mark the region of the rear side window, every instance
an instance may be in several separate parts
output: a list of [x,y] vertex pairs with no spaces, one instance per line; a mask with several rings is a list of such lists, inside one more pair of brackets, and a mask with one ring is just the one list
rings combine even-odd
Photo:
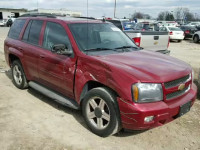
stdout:
[[23,38],[23,40],[28,42],[29,43],[36,45],[39,45],[40,34],[43,23],[43,21],[39,20],[31,20],[33,21],[29,21],[29,23],[27,27],[26,28]]
[[13,25],[12,25],[8,35],[9,38],[15,39],[19,39],[20,34],[24,25],[26,21],[25,19],[18,19],[14,21]]
[[67,47],[69,48],[67,49],[72,49],[68,36],[64,28],[59,24],[51,22],[47,22],[44,36],[43,47],[46,49],[51,50],[54,45],[57,44],[63,44]]
[[107,20],[112,23],[117,27],[122,30],[122,25],[120,21],[116,20]]

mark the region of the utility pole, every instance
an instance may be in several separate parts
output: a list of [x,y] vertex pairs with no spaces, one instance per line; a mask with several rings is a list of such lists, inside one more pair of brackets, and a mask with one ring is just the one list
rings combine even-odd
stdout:
[[114,11],[114,18],[116,18],[116,0],[115,0]]

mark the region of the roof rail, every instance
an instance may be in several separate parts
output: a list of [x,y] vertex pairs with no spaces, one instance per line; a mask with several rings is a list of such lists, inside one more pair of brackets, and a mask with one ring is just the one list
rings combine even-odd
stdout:
[[73,17],[76,18],[86,19],[97,20],[95,18],[91,17]]
[[20,16],[21,17],[43,17],[52,18],[56,18],[57,15],[46,13],[27,13]]

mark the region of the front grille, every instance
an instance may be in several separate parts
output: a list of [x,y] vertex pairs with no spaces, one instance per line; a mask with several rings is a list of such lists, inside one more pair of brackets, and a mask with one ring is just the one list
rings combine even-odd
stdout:
[[180,78],[179,79],[164,83],[164,85],[166,89],[170,88],[175,87],[182,83],[185,83],[191,79],[191,75],[190,74],[184,77]]
[[190,90],[190,86],[187,87],[183,89],[184,90],[174,92],[166,95],[166,100],[169,100],[180,96],[186,93]]

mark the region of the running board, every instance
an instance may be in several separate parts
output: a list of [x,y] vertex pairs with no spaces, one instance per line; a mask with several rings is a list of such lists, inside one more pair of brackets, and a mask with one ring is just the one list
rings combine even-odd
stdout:
[[67,97],[62,96],[51,90],[35,82],[31,81],[30,80],[29,85],[30,87],[36,90],[50,98],[51,98],[61,104],[69,107],[75,109],[79,109],[79,106],[77,102],[76,104],[76,101],[71,99],[65,98]]

